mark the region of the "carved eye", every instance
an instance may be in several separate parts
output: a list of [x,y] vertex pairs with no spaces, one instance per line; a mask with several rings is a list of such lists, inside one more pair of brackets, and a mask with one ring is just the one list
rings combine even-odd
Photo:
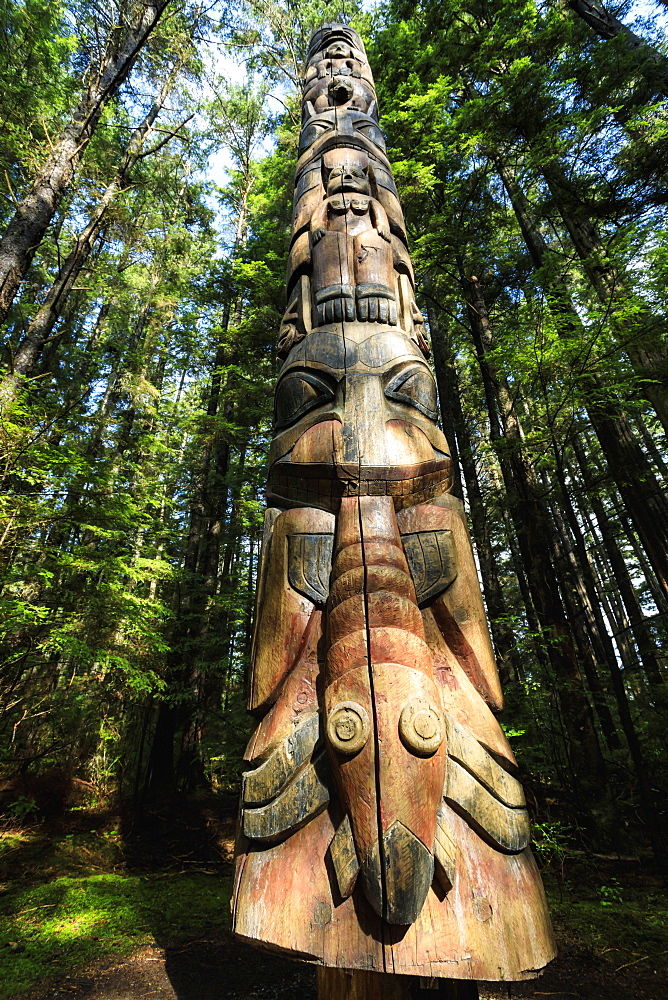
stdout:
[[390,381],[384,392],[387,397],[412,406],[433,420],[437,419],[437,405],[436,384],[430,371],[422,366],[416,366],[402,371]]
[[333,400],[334,394],[328,385],[314,375],[307,373],[293,373],[286,376],[277,387],[275,399],[275,424],[277,428],[287,427],[306,413],[313,409]]
[[382,133],[376,124],[370,121],[361,120],[354,123],[355,129],[380,148],[386,150],[386,145]]
[[333,130],[334,126],[333,122],[321,119],[312,120],[302,130],[299,145],[299,151],[300,155],[325,133]]

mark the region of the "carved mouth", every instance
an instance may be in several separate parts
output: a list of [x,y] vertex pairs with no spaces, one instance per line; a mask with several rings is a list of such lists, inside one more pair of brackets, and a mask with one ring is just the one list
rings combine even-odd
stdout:
[[342,497],[361,496],[393,496],[396,510],[428,501],[446,492],[451,487],[451,460],[446,458],[408,467],[383,468],[317,464],[301,465],[283,461],[276,462],[270,471],[268,485],[268,502],[302,504],[336,511]]
[[337,177],[331,185],[334,190],[334,194],[354,192],[360,194],[369,195],[370,187],[368,180],[364,178],[358,178],[347,176],[339,179]]

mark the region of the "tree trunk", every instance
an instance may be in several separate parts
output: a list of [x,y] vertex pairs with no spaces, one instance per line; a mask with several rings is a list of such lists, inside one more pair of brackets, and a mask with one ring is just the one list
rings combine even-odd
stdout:
[[589,500],[618,589],[627,613],[642,665],[650,685],[664,685],[656,648],[646,625],[644,616],[623,556],[616,541],[615,534],[602,502],[592,484],[590,467],[580,439],[576,435],[572,443],[582,478],[589,492]]
[[[184,682],[189,670],[190,657],[185,650],[189,631],[191,607],[194,599],[193,582],[202,541],[204,518],[200,504],[192,504],[190,515],[190,522],[183,562],[183,569],[186,576],[184,586],[176,586],[173,610],[177,618],[177,627],[171,639],[167,667],[171,692],[181,694],[177,689],[178,681]],[[150,750],[143,795],[151,799],[175,791],[177,782],[177,763],[175,755],[175,744],[177,733],[182,726],[186,710],[182,700],[176,705],[161,698],[157,703],[157,719]]]
[[70,121],[55,141],[51,154],[35,179],[29,192],[19,205],[0,242],[0,323],[4,322],[11,304],[49,225],[70,185],[77,165],[96,128],[105,105],[115,94],[130,72],[139,53],[171,0],[146,3],[135,21],[125,26],[119,42],[110,36],[104,57],[98,67],[90,70],[88,87]]
[[575,648],[559,591],[558,579],[550,558],[550,542],[554,537],[554,527],[533,469],[525,453],[521,426],[508,392],[502,385],[488,356],[493,340],[486,306],[478,278],[472,277],[466,289],[466,304],[489,412],[491,436],[500,464],[523,563],[540,628],[546,640],[546,654],[556,678],[562,722],[568,735],[566,751],[570,769],[570,779],[582,816],[588,816],[592,827],[597,824],[610,831],[612,822],[611,805],[605,764],[602,756],[591,708],[585,693]]
[[[562,590],[569,622],[572,626],[596,714],[609,750],[616,750],[622,747],[597,669],[597,660],[602,664],[616,663],[615,651],[605,624],[596,592],[595,582],[578,529],[577,537],[573,540],[573,525],[569,536],[555,504],[553,514],[560,533],[560,551],[554,555],[567,563],[562,575],[572,584]],[[561,494],[564,507],[569,506]],[[573,543],[576,548],[577,556],[573,549]]]
[[666,462],[665,455],[659,448],[651,432],[646,423],[639,414],[634,414],[633,421],[639,431],[645,449],[651,460],[661,476],[665,484],[668,484],[668,465]]
[[573,244],[599,300],[605,309],[606,320],[613,334],[628,357],[639,380],[639,389],[652,406],[668,435],[668,383],[666,379],[668,364],[668,351],[657,329],[661,322],[648,308],[637,304],[630,315],[627,308],[631,297],[627,275],[619,265],[610,257],[586,208],[573,193],[560,162],[555,158],[541,164],[541,169]]
[[14,356],[12,367],[12,378],[29,375],[40,353],[61,313],[63,306],[101,231],[106,214],[113,201],[126,183],[130,172],[141,156],[142,146],[163,106],[172,84],[172,79],[165,85],[143,121],[134,131],[131,136],[115,176],[106,189],[94,210],[88,223],[78,236],[70,253],[61,266],[57,277],[47,295],[44,302],[32,320]]
[[431,282],[428,278],[424,283],[427,300],[427,312],[436,381],[443,426],[449,432],[448,443],[451,455],[453,474],[453,483],[450,493],[463,501],[463,493],[461,475],[461,462],[456,427],[456,415],[453,408],[452,385],[457,383],[452,354],[445,342],[445,338],[440,327],[438,309],[432,295],[433,290]]
[[[646,66],[644,73],[650,85],[665,96],[668,95],[668,63],[664,55],[636,34],[602,5],[592,0],[567,0],[568,6],[604,40],[618,38],[629,52],[637,52]],[[640,70],[644,71],[640,62]]]
[[[592,373],[584,375],[582,382],[588,400],[587,412],[606,459],[611,476],[622,496],[661,587],[668,595],[668,499],[663,491],[643,450],[634,435],[628,419],[618,403],[606,389],[599,377]],[[581,344],[582,326],[562,276],[548,273],[544,265],[548,255],[548,247],[531,216],[528,203],[510,170],[497,158],[496,165],[510,198],[526,243],[554,314],[561,321],[564,337],[573,339],[574,347]]]
[[523,673],[516,656],[516,642],[512,630],[508,625],[508,608],[503,594],[493,550],[489,520],[478,477],[474,449],[462,406],[454,359],[446,350],[438,319],[436,302],[430,301],[427,308],[437,383],[443,412],[443,400],[447,400],[447,427],[452,430],[449,442],[454,463],[458,454],[458,479],[460,462],[463,471],[470,512],[471,527],[478,555],[488,618],[502,682],[507,684]]

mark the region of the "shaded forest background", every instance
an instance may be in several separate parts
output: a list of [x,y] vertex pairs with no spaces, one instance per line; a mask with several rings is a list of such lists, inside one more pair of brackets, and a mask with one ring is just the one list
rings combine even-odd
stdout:
[[299,120],[299,77],[308,39],[319,23],[344,16],[363,34],[379,93],[381,119],[405,212],[423,311],[430,331],[444,428],[458,462],[457,493],[467,505],[507,706],[502,716],[530,794],[538,843],[602,852],[651,853],[660,871],[668,872],[667,815],[668,450],[668,45],[660,27],[662,3],[644,8],[579,0],[393,0],[369,13],[353,4],[251,0],[245,3],[1,0],[0,16],[0,318],[3,322],[0,386],[0,801],[8,823],[38,818],[63,806],[75,788],[91,800],[121,800],[131,812],[177,797],[234,793],[249,727],[244,702],[273,394]]

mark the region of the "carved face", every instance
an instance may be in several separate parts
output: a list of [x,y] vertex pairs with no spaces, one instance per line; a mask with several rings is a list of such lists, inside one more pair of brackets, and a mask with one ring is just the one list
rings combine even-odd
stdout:
[[[358,345],[347,345],[346,357],[334,358],[336,350],[332,334],[332,362],[348,361],[348,370],[309,362],[306,348],[296,349],[277,387],[275,401],[276,435],[270,453],[270,496],[277,502],[304,503],[335,512],[342,495],[393,495],[397,509],[425,501],[448,490],[450,474],[450,461],[446,439],[436,425],[437,409],[435,380],[424,360],[409,355],[401,335],[382,331]],[[323,336],[312,333],[306,340]]]
[[356,49],[363,53],[364,49],[363,43],[358,33],[347,24],[337,23],[324,25],[314,35],[309,46],[308,55],[309,60],[313,59],[315,55],[337,44]]
[[327,196],[332,196],[344,192],[353,192],[368,195],[370,194],[370,183],[365,169],[350,163],[345,163],[333,168],[329,175],[327,186]]
[[338,40],[331,43],[324,52],[324,57],[327,59],[351,59],[353,54],[349,45],[342,41]]
[[369,149],[370,144],[384,152],[386,148],[382,132],[374,119],[363,112],[350,108],[341,110],[337,108],[318,114],[310,119],[301,132],[299,148],[300,157],[311,147],[317,147],[312,150],[312,155],[319,154],[337,146],[345,145],[353,149]]
[[[431,420],[435,420],[437,416],[436,387],[432,373],[424,364],[407,362],[380,374],[350,374],[340,379],[333,379],[325,373],[307,369],[294,369],[281,380],[277,389],[275,403],[275,422],[278,429],[292,426],[309,411],[332,404],[340,393],[339,410],[355,409],[362,399],[371,395],[380,400],[382,394],[388,399],[413,408]],[[348,380],[343,390],[344,379]]]

